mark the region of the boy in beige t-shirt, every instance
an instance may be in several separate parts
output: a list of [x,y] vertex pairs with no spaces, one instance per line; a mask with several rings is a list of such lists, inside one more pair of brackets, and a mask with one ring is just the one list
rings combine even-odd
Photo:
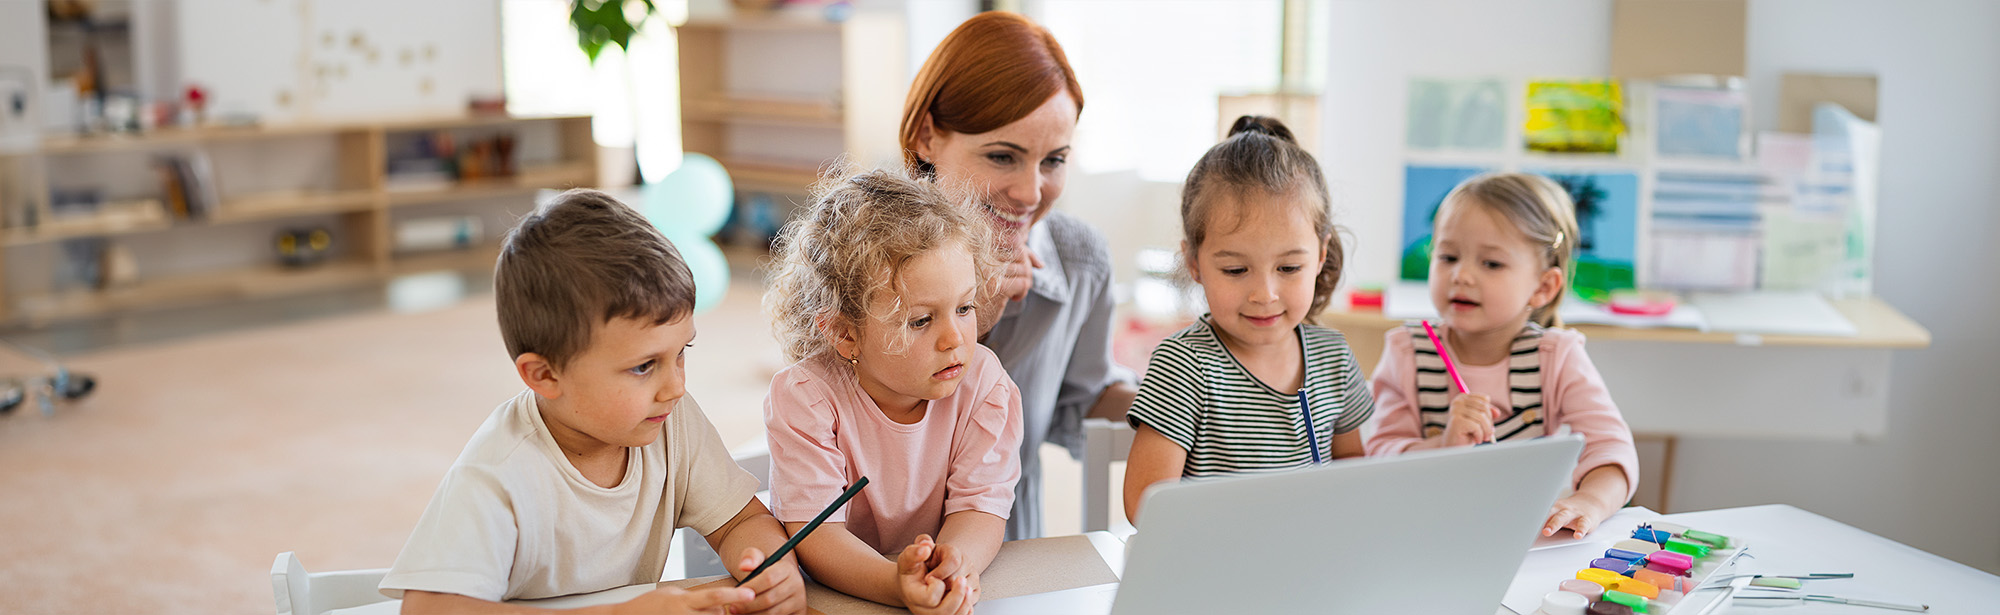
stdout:
[[[596,191],[573,190],[529,215],[506,238],[495,272],[495,293],[503,339],[527,390],[499,406],[474,435],[443,481],[381,587],[386,595],[403,598],[404,613],[539,611],[501,601],[577,594],[659,581],[676,526],[702,533],[719,554],[740,554],[734,574],[739,580],[786,540],[785,530],[754,496],[758,480],[734,464],[714,428],[685,389],[684,357],[695,335],[691,315],[695,294],[690,272],[670,243],[634,210]],[[788,556],[743,587],[690,592],[664,587],[599,612],[696,613],[803,613],[806,605],[803,584],[794,556]]]

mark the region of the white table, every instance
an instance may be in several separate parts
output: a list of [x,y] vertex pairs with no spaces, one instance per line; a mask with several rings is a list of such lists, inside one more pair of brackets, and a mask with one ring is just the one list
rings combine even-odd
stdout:
[[[1661,516],[1661,520],[1747,540],[1754,556],[1736,567],[1742,573],[1797,574],[1836,572],[1855,573],[1855,579],[1806,582],[1807,592],[1927,604],[1939,615],[1977,615],[2000,612],[2000,578],[1789,505],[1770,505]],[[1757,601],[1725,606],[1719,613],[1746,615],[1888,614],[1894,611],[1815,603],[1792,606],[1786,602]],[[539,606],[570,607],[621,602],[653,588],[651,584],[537,602]],[[1122,577],[1126,544],[1110,532],[1097,531],[1084,534],[1112,572]],[[1713,589],[1691,595],[1678,613],[1692,613],[1718,593]],[[398,602],[392,601],[358,609],[354,613],[395,613]],[[1495,615],[1515,615],[1501,607]]]
[[[1916,549],[1830,519],[1785,504],[1663,515],[1660,520],[1745,540],[1753,557],[1741,560],[1734,573],[1801,575],[1811,573],[1854,573],[1854,579],[1806,581],[1803,592],[1931,606],[1931,613],[1968,615],[2000,612],[2000,577]],[[1721,608],[1718,613],[1776,615],[1851,614],[1889,614],[1897,611],[1832,604],[1779,601],[1744,601]],[[1720,590],[1706,590],[1692,594],[1675,614],[1692,613],[1718,596]],[[1512,613],[1503,608],[1499,615]]]

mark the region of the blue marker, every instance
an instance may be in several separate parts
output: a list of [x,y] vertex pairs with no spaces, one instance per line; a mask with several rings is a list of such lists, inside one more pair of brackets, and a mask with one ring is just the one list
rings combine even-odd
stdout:
[[1301,388],[1298,392],[1298,396],[1305,425],[1305,431],[1311,452],[1312,461],[1315,465],[1323,463],[1318,442],[1313,419],[1309,407],[1306,389]]

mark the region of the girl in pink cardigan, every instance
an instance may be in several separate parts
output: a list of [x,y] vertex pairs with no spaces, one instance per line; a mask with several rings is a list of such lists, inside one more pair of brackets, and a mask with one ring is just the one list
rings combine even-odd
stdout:
[[1378,412],[1366,431],[1368,455],[1395,455],[1407,450],[1448,447],[1553,434],[1563,427],[1586,438],[1585,447],[1572,479],[1573,492],[1555,502],[1542,531],[1545,536],[1567,527],[1583,537],[1630,499],[1637,486],[1637,458],[1630,431],[1584,348],[1584,335],[1558,327],[1555,317],[1578,240],[1573,201],[1556,183],[1533,174],[1505,173],[1478,176],[1456,187],[1444,200],[1435,217],[1429,289],[1444,326],[1435,328],[1469,391],[1453,386],[1438,349],[1417,324],[1390,330],[1372,382]]

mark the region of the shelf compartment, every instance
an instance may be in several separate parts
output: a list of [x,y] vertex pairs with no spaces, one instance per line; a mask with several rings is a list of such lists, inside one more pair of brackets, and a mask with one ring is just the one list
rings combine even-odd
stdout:
[[685,121],[735,122],[791,127],[839,129],[843,128],[843,113],[835,102],[813,98],[764,96],[744,96],[724,95],[693,97],[685,101],[683,111]]
[[485,269],[490,272],[495,265],[502,245],[496,241],[462,249],[403,253],[396,254],[391,265],[391,275],[406,275],[436,271]]
[[363,190],[318,192],[308,191],[281,191],[234,198],[225,200],[216,213],[204,221],[211,224],[223,224],[321,214],[363,211],[374,207],[377,200],[371,191]]
[[291,268],[274,265],[174,276],[136,282],[132,285],[101,290],[80,289],[22,296],[16,305],[14,315],[33,324],[88,318],[124,312],[196,305],[222,301],[282,296],[365,284],[379,279],[378,270],[373,265],[357,260],[345,260],[304,268]]
[[769,190],[806,194],[819,179],[819,168],[804,163],[750,158],[735,157],[721,160],[733,183],[738,189]]
[[161,231],[172,227],[173,223],[161,202],[153,199],[114,202],[100,205],[100,212],[94,215],[52,218],[32,228],[15,229],[0,233],[0,246],[10,247],[88,237],[111,236]]
[[461,200],[469,200],[534,192],[546,188],[554,189],[595,185],[595,166],[587,162],[567,162],[524,167],[515,176],[459,181],[444,187],[428,188],[388,189],[388,203],[391,207]]

